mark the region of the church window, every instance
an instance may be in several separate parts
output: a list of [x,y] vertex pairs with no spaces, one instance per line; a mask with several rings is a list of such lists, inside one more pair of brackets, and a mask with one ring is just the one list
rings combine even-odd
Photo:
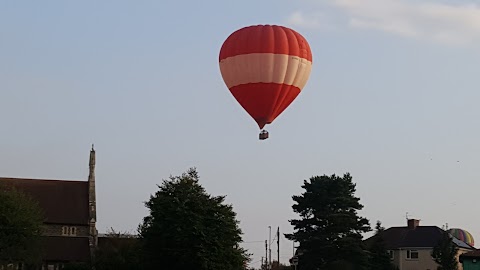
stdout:
[[76,236],[77,234],[77,227],[71,226],[63,226],[62,229],[62,235],[65,236]]

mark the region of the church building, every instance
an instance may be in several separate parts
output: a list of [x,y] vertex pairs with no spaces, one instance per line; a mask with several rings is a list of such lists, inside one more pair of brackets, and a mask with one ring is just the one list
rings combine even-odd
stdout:
[[96,213],[95,168],[95,151],[92,146],[90,153],[88,181],[56,180],[12,178],[4,178],[0,177],[0,184],[4,184],[8,186],[12,186],[30,196],[38,202],[44,213],[43,232],[42,241],[44,249],[43,264],[42,269],[49,270],[56,270],[61,269],[64,264],[74,262],[90,262],[97,245]]

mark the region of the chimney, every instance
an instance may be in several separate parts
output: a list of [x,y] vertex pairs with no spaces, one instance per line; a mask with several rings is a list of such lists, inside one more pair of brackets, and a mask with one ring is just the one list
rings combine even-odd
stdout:
[[416,219],[408,219],[407,224],[408,224],[408,228],[412,230],[414,230],[418,225],[419,227],[420,220]]

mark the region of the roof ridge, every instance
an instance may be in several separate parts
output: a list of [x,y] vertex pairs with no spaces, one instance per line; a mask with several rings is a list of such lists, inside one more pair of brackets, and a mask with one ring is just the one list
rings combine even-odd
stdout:
[[89,182],[86,180],[74,180],[56,179],[51,179],[33,178],[26,178],[8,177],[0,177],[0,180],[20,180],[37,181],[49,181],[66,182]]
[[[442,230],[441,228],[435,225],[429,225],[423,226],[425,225],[420,225],[415,227],[419,228],[418,227],[424,228],[431,227],[437,228],[441,230]],[[408,226],[393,226],[391,227],[390,227],[384,230],[386,230],[394,228],[401,228],[408,229]]]

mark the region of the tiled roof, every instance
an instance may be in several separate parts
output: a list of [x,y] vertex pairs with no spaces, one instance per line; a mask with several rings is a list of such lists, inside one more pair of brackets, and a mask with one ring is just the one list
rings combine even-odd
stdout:
[[45,215],[45,223],[69,224],[80,225],[88,225],[89,217],[88,192],[88,181],[82,181],[47,180],[31,179],[8,178],[0,178],[0,185],[12,186],[21,191],[29,195],[34,199],[37,200]]
[[[412,248],[431,248],[437,245],[438,241],[441,239],[444,232],[442,229],[436,226],[417,226],[414,230],[407,227],[392,227],[385,230],[382,235],[385,245],[387,249]],[[461,241],[453,237],[452,238],[453,241],[458,247],[468,249],[472,249],[474,248]],[[368,241],[373,238],[373,237],[366,240],[368,244]]]
[[465,253],[461,254],[460,257],[476,258],[480,258],[480,250],[475,250]]
[[89,239],[86,237],[43,237],[44,251],[45,253],[44,260],[49,261],[72,261],[85,262],[90,260],[90,256]]

